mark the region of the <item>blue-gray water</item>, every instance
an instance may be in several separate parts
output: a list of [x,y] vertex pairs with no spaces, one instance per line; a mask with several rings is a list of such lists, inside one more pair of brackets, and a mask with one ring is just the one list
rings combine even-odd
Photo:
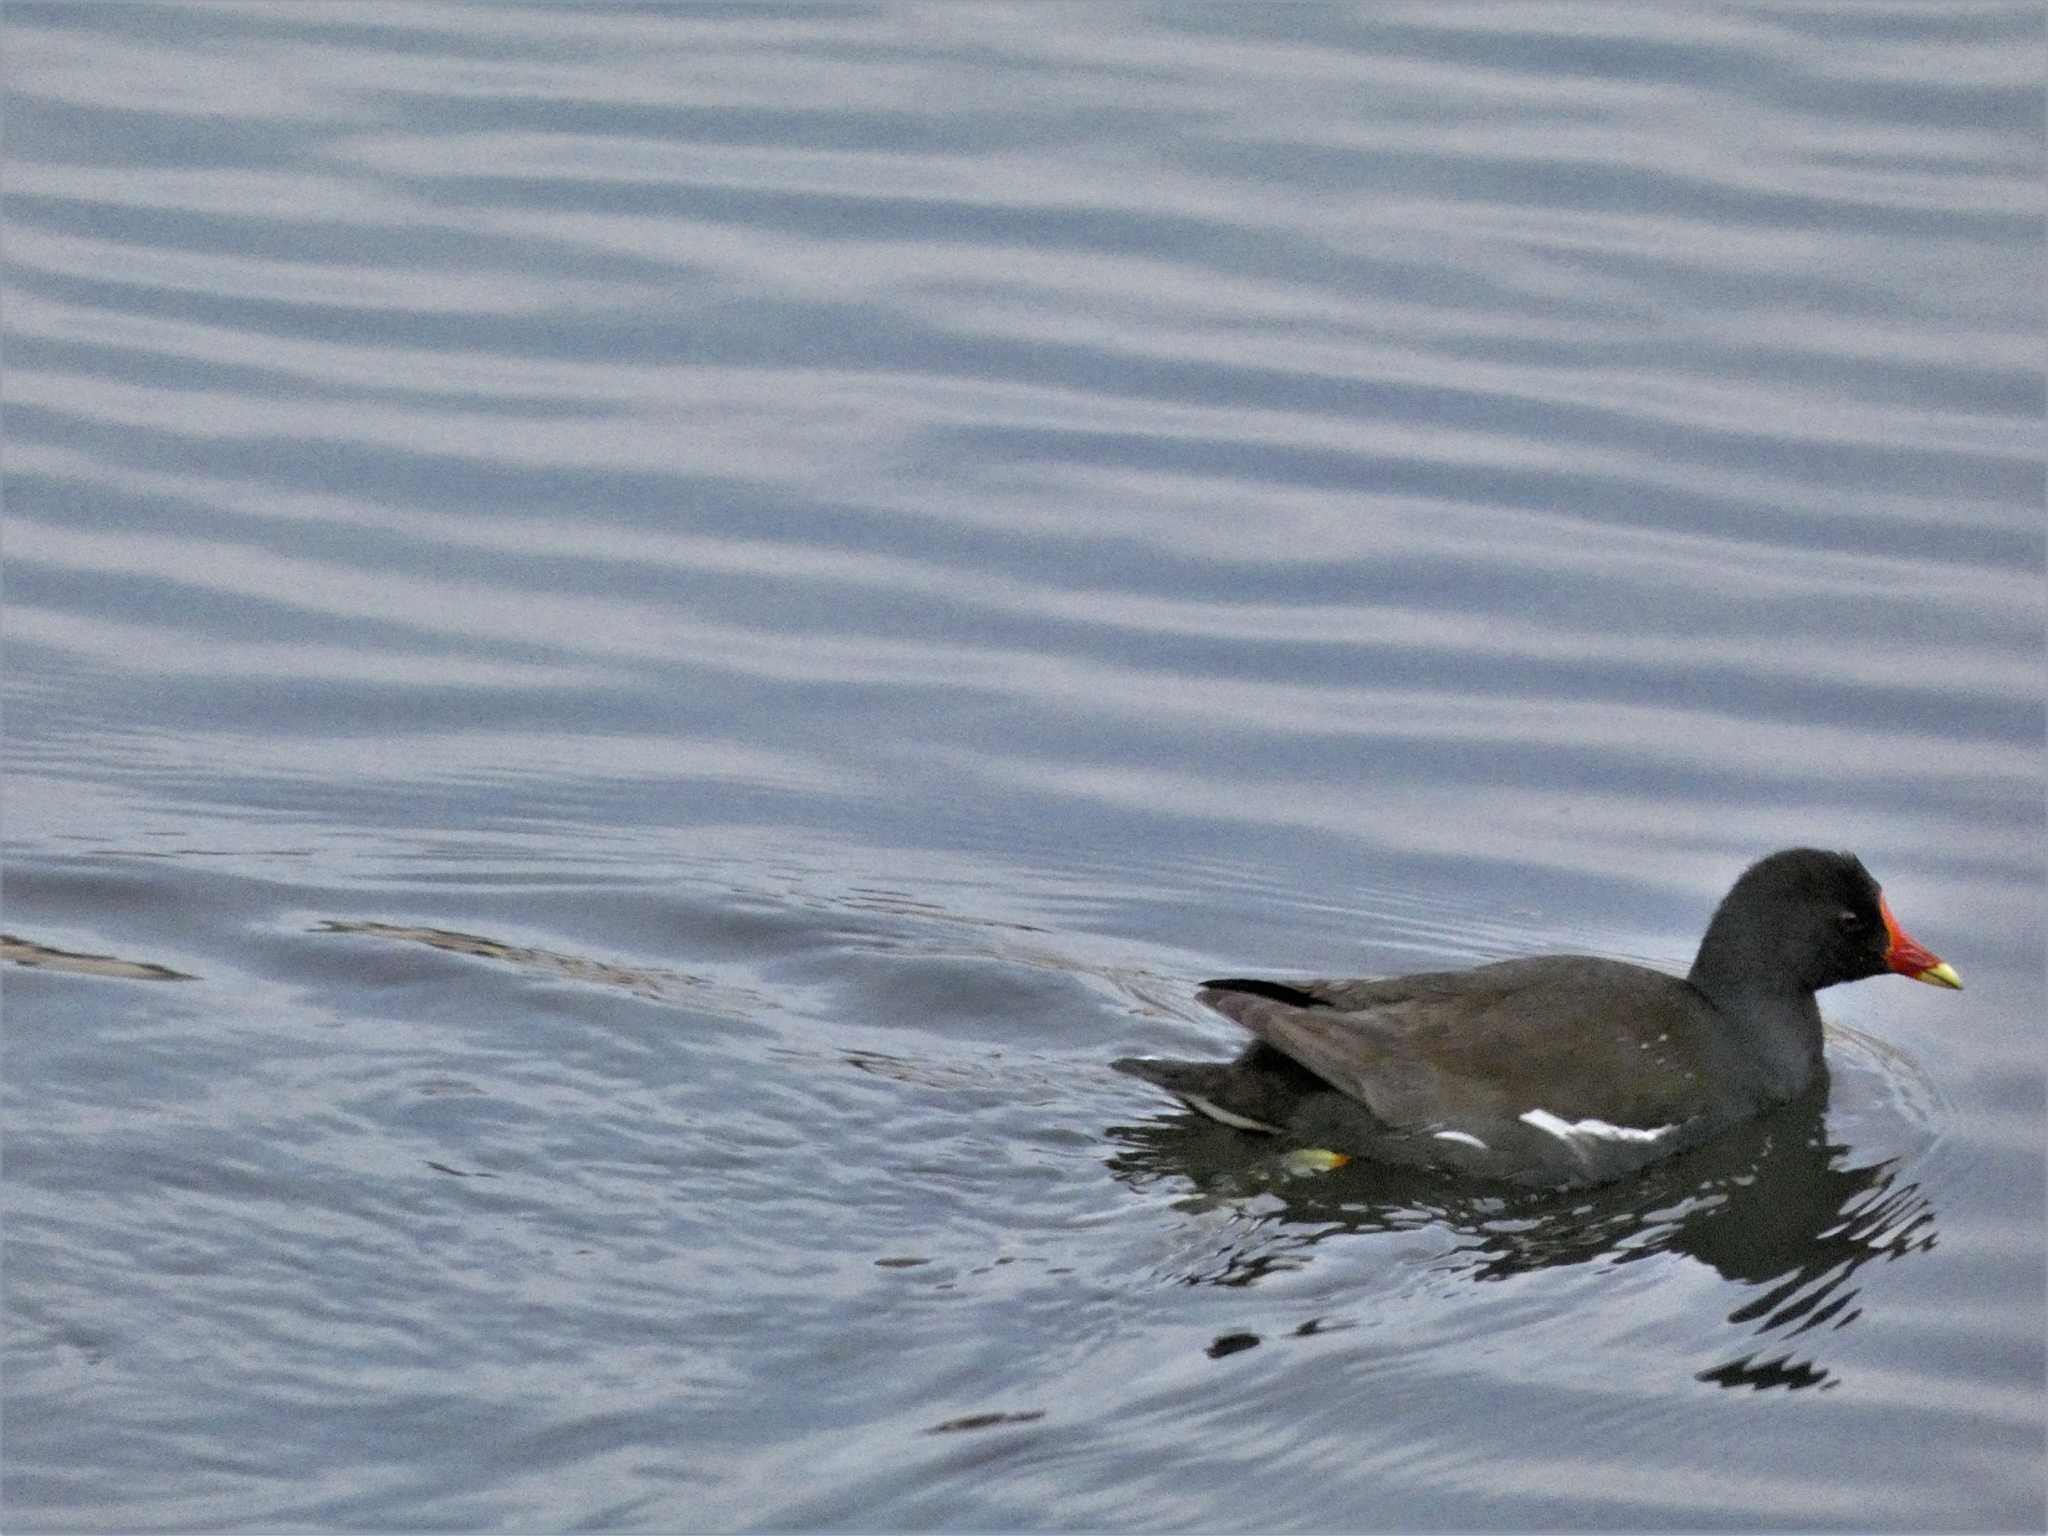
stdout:
[[[2044,1508],[2042,9],[1927,4],[728,7],[8,5],[5,10],[5,1350],[0,1522],[25,1529],[2034,1528]],[[1520,1202],[1352,1167],[1318,1177],[1107,1070],[1119,1053],[1225,1054],[1232,1030],[1190,1001],[1202,975],[1397,971],[1558,948],[1684,965],[1713,900],[1749,858],[1800,841],[1861,851],[1907,926],[1964,973],[1961,995],[1884,979],[1830,992],[1832,1091],[1691,1158],[1591,1196]]]

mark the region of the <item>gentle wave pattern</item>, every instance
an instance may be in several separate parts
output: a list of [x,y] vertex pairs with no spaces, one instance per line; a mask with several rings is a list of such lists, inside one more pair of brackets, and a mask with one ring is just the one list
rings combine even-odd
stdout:
[[[2033,4],[530,6],[360,3],[6,6],[4,1359],[0,1518],[11,1529],[2020,1528],[2044,1523],[2042,11]],[[1187,1117],[1108,1061],[1233,1048],[1189,995],[1201,975],[1398,971],[1564,947],[1683,967],[1713,900],[1749,858],[1800,841],[1856,848],[1968,992],[1872,982],[1830,994],[1832,1091],[1644,1179],[1569,1200],[1519,1200],[1301,1160]]]

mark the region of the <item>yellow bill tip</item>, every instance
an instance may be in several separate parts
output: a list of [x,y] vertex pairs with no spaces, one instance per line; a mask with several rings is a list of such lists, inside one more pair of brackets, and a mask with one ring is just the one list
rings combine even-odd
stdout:
[[1939,962],[1933,966],[1917,973],[1914,979],[1922,982],[1962,990],[1962,984],[1955,970],[1946,962]]

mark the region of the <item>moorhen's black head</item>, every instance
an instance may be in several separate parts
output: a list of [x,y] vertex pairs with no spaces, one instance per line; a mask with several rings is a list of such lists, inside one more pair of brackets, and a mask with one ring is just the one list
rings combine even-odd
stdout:
[[1961,987],[1953,970],[1907,935],[1894,919],[1876,881],[1854,854],[1799,847],[1768,855],[1742,874],[1718,908],[1703,940],[1692,976],[1711,992],[1718,986],[1736,985],[1768,990],[1792,985],[1806,992],[1891,971],[1936,984]]

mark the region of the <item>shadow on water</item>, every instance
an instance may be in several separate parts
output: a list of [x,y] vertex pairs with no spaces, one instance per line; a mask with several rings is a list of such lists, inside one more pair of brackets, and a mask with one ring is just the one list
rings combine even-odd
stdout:
[[1590,1190],[1549,1193],[1462,1188],[1446,1177],[1358,1162],[1324,1173],[1308,1175],[1295,1155],[1182,1111],[1107,1132],[1120,1148],[1107,1161],[1112,1172],[1136,1188],[1173,1178],[1194,1183],[1191,1204],[1249,1203],[1245,1236],[1183,1282],[1246,1287],[1275,1272],[1304,1267],[1317,1244],[1334,1237],[1439,1228],[1459,1241],[1438,1267],[1484,1284],[1558,1266],[1631,1263],[1666,1254],[1687,1255],[1740,1287],[1744,1298],[1727,1316],[1746,1336],[1732,1356],[1695,1374],[1697,1380],[1731,1388],[1826,1389],[1838,1380],[1814,1355],[1814,1334],[1847,1328],[1860,1317],[1858,1273],[1867,1262],[1929,1251],[1937,1242],[1936,1215],[1917,1182],[1901,1182],[1896,1157],[1856,1166],[1847,1146],[1827,1140],[1828,1083],[1825,1077],[1800,1099],[1703,1147],[1619,1183]]

